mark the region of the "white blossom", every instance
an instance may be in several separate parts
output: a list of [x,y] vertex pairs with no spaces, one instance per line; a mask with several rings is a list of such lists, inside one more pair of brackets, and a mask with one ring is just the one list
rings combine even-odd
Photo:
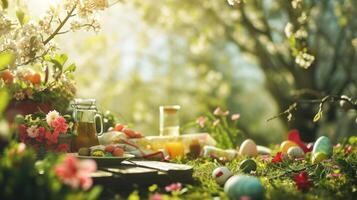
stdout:
[[292,36],[294,27],[293,26],[290,22],[288,23],[287,23],[284,30],[286,37],[290,38]]
[[236,4],[238,4],[242,2],[241,0],[227,0],[228,4],[232,6]]
[[38,130],[37,126],[33,125],[31,127],[27,128],[26,133],[27,131],[28,136],[32,138],[36,138],[39,134],[39,130]]
[[313,62],[314,62],[315,58],[314,56],[309,54],[305,52],[298,52],[300,53],[296,56],[295,61],[299,66],[306,69],[310,67]]
[[10,32],[12,24],[11,20],[6,16],[4,16],[4,15],[0,13],[0,36],[8,33],[9,32]]
[[51,126],[52,122],[60,116],[58,112],[55,110],[51,111],[46,115],[46,120],[47,124]]

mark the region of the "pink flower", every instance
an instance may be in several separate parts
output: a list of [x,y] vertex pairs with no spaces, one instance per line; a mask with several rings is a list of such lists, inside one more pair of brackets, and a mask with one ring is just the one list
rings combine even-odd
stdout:
[[260,157],[263,161],[267,162],[270,161],[270,156],[268,155],[261,155]]
[[250,200],[252,199],[248,196],[244,196],[240,197],[240,200]]
[[182,188],[182,184],[180,183],[173,183],[165,187],[165,190],[168,192],[176,191],[180,191]]
[[197,124],[202,128],[203,128],[207,119],[206,117],[200,116],[196,121]]
[[308,190],[311,186],[311,182],[308,179],[309,177],[307,172],[303,171],[304,172],[301,172],[295,176],[294,175],[294,180],[299,190],[304,191]]
[[153,195],[150,197],[150,200],[164,200],[164,199],[163,195],[157,193]]
[[225,116],[229,115],[229,111],[227,110],[228,111],[224,111],[219,107],[218,107],[214,110],[213,114],[217,116]]
[[349,154],[352,153],[353,149],[352,145],[348,145],[345,149],[345,153]]
[[240,117],[240,114],[233,114],[231,117],[232,122],[233,121],[237,121]]
[[96,163],[92,160],[80,160],[75,157],[71,155],[67,155],[64,159],[62,163],[58,164],[54,169],[56,174],[63,183],[73,188],[74,189],[82,188],[86,190],[90,188],[93,182],[90,176],[92,172],[96,171]]
[[49,131],[48,130],[45,134],[45,138],[47,139],[47,144],[50,145],[57,144],[58,142],[58,140],[59,132],[55,131],[52,133]]
[[24,153],[26,149],[26,144],[22,143],[19,143],[19,144],[16,151],[18,155],[19,154],[20,155]]
[[52,121],[51,125],[55,130],[57,132],[62,133],[66,133],[68,128],[68,126],[66,122],[65,118],[64,118],[61,116],[58,117]]
[[217,126],[220,122],[220,120],[219,119],[215,119],[217,120],[213,121],[212,125],[215,126]]
[[35,138],[39,135],[39,131],[37,127],[38,126],[32,125],[31,127],[27,128],[26,133],[27,131],[28,136],[31,138]]
[[337,173],[330,173],[332,174],[328,174],[327,177],[336,178],[338,178],[342,176],[341,174]]

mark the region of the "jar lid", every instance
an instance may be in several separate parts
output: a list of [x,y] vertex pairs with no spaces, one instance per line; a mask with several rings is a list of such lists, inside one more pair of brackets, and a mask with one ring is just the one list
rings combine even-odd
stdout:
[[97,109],[96,104],[96,99],[86,99],[76,98],[78,99],[74,99],[74,101],[72,103],[72,107],[76,108],[77,109]]

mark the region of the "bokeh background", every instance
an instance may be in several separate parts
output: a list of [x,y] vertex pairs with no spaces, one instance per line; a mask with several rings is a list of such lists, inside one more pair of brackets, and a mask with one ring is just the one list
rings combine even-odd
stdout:
[[[218,106],[242,115],[237,125],[251,137],[265,144],[282,140],[289,128],[300,127],[305,131],[305,138],[310,139],[320,134],[326,134],[335,139],[356,133],[356,111],[344,111],[337,106],[328,107],[330,115],[316,124],[312,123],[313,114],[317,112],[317,107],[304,108],[310,113],[298,113],[296,119],[289,123],[285,117],[267,122],[267,119],[286,109],[296,98],[296,93],[305,88],[327,94],[356,96],[356,59],[347,60],[356,54],[356,42],[355,21],[348,21],[351,27],[345,28],[345,34],[341,36],[346,43],[340,46],[337,60],[343,60],[336,70],[331,64],[338,38],[341,18],[336,13],[336,5],[331,1],[317,5],[312,12],[311,26],[322,25],[321,32],[331,39],[330,44],[324,39],[319,40],[317,31],[310,37],[317,63],[311,66],[315,72],[310,78],[310,69],[306,70],[295,65],[289,53],[289,42],[286,38],[284,29],[291,16],[287,15],[289,7],[284,1],[255,1],[256,5],[247,6],[246,14],[256,27],[260,27],[260,18],[271,27],[271,38],[267,38],[262,34],[251,34],[244,23],[237,23],[243,18],[241,10],[231,6],[225,1],[212,0],[206,1],[174,0],[162,1],[152,0],[138,1],[119,1],[100,15],[101,29],[97,34],[81,31],[58,36],[56,41],[63,52],[68,53],[70,60],[77,64],[76,78],[78,91],[77,96],[83,98],[97,98],[101,111],[109,110],[125,123],[132,123],[136,129],[147,135],[158,135],[159,106],[167,104],[181,104],[181,123],[185,124],[196,120],[199,116],[212,111]],[[50,4],[57,2],[52,0],[29,0],[28,12],[35,16],[40,16]],[[355,18],[356,12],[346,13],[344,20],[349,20]],[[354,5],[353,1],[343,1],[351,4],[342,3],[339,9]],[[192,133],[198,130],[185,130]],[[284,62],[280,64],[279,55]],[[314,85],[308,85],[312,80]]]

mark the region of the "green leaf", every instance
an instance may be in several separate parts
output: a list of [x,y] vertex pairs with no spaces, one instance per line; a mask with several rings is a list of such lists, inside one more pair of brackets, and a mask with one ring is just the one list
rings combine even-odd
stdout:
[[6,0],[1,0],[3,9],[7,9],[8,7],[8,1]]
[[45,56],[43,57],[45,61],[47,61],[51,62],[52,60],[51,56],[49,54],[45,54],[47,55],[43,55]]
[[86,199],[91,200],[99,199],[98,198],[102,190],[102,188],[98,186],[97,186],[93,188],[92,188],[88,195]]
[[16,12],[16,16],[18,20],[21,25],[25,24],[25,13],[21,10],[17,10]]
[[1,70],[7,67],[11,62],[13,57],[11,53],[7,52],[2,52],[4,53],[0,53],[0,70]]
[[0,116],[1,116],[6,107],[9,100],[9,95],[7,91],[8,90],[2,89],[0,91]]
[[66,72],[74,72],[76,69],[76,65],[73,63],[67,67],[65,71]]
[[62,67],[68,59],[68,56],[65,54],[57,54],[54,58],[54,60],[58,62]]

